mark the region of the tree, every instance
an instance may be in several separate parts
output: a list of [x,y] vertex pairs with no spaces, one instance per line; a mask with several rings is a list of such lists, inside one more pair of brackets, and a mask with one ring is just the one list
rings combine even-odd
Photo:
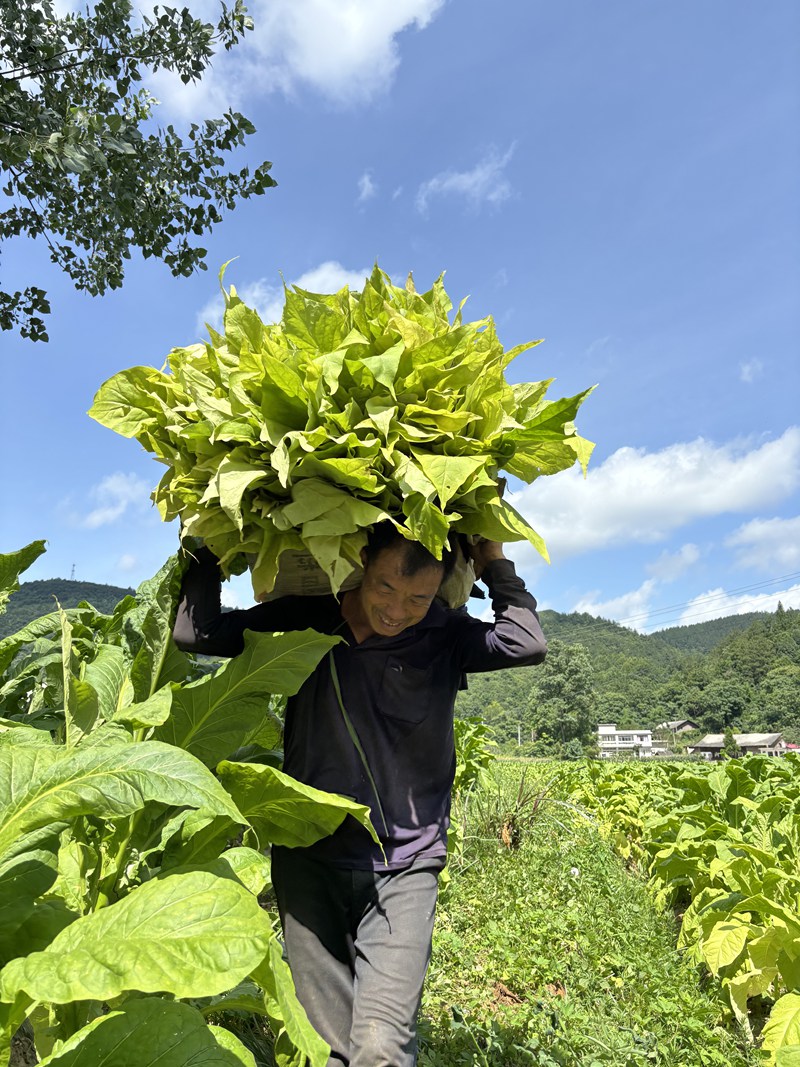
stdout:
[[736,740],[732,729],[729,725],[724,732],[722,755],[726,758],[736,758],[742,754]]
[[779,731],[787,734],[786,739],[795,742],[800,736],[800,667],[790,664],[783,664],[772,669],[765,677],[759,690],[760,716],[763,724],[769,731]]
[[596,697],[591,663],[586,649],[581,645],[567,645],[557,639],[549,643],[548,656],[536,674],[528,705],[529,719],[539,735],[545,735],[558,741],[562,746],[574,739],[585,745],[590,744],[596,723]]
[[[191,126],[185,140],[171,126],[154,130],[152,122],[157,99],[140,83],[145,72],[172,71],[185,83],[200,80],[219,45],[229,50],[253,25],[241,0],[229,8],[223,2],[216,26],[193,17],[188,9],[158,8],[136,20],[129,0],[100,0],[84,13],[57,14],[52,0],[0,0],[0,167],[7,206],[0,214],[0,242],[19,235],[46,240],[52,261],[69,275],[77,288],[97,296],[123,284],[123,263],[137,247],[145,258],[159,257],[177,277],[205,268],[205,250],[193,241],[222,220],[221,211],[276,184],[269,174],[270,162],[261,163],[251,174],[248,168],[226,173],[226,155],[256,130],[238,111]],[[44,290],[30,286],[12,293],[0,291],[0,330],[16,329],[31,340],[48,340],[43,316],[51,310]]]
[[737,677],[723,676],[713,678],[701,693],[697,705],[697,718],[705,730],[716,733],[729,727],[739,727],[750,703],[750,691],[748,686]]

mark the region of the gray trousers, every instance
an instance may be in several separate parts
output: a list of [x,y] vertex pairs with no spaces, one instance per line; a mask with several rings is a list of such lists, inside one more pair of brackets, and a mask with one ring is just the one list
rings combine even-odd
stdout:
[[272,848],[272,876],[283,928],[285,946],[298,996],[313,1026],[332,1048],[328,1067],[413,1067],[416,1061],[416,1019],[429,960],[438,885],[438,870],[424,867],[385,874],[332,867],[308,856],[302,849]]

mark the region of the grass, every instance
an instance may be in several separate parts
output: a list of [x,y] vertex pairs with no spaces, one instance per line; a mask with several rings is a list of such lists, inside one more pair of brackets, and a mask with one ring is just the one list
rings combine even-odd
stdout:
[[[759,1062],[758,1056],[728,1024],[719,993],[675,950],[676,928],[671,915],[656,911],[643,881],[626,871],[586,818],[558,801],[555,783],[518,787],[519,771],[505,768],[506,787],[472,807],[466,822],[467,849],[439,905],[432,960],[422,1007],[420,1067],[563,1065],[571,1067],[637,1067],[644,1064],[685,1067],[749,1067]],[[512,848],[501,844],[500,832],[512,816]]]

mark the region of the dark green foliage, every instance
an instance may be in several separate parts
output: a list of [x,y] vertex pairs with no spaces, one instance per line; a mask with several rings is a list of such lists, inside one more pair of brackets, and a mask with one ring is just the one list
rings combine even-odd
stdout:
[[724,736],[724,740],[722,752],[725,758],[736,758],[741,754],[739,747],[736,742],[732,728],[729,726],[725,729]]
[[125,589],[104,584],[56,579],[23,582],[20,587],[10,598],[6,612],[0,618],[0,638],[16,633],[33,620],[57,610],[56,600],[64,609],[76,607],[86,601],[103,614],[111,614],[119,601],[135,591],[131,588]]
[[[149,72],[172,71],[186,84],[201,79],[218,47],[229,49],[253,26],[241,0],[221,8],[217,25],[201,22],[187,9],[155,8],[149,13],[136,14],[128,0],[101,0],[82,11],[59,13],[51,0],[0,0],[0,163],[8,205],[0,214],[0,241],[20,235],[46,240],[52,261],[70,277],[77,288],[96,296],[122,285],[125,261],[137,247],[144,257],[159,257],[177,277],[205,268],[205,250],[195,241],[221,220],[221,212],[275,184],[266,161],[251,171],[226,172],[226,156],[255,131],[251,123],[237,111],[191,126],[184,140],[172,126],[157,130],[152,123],[156,100],[140,83]],[[0,292],[0,330],[18,329],[23,338],[48,340],[43,316],[50,311],[44,290],[31,286],[14,292]]]
[[[533,756],[559,755],[564,744],[574,737],[584,742],[599,722],[615,722],[620,727],[654,728],[663,721],[694,719],[703,732],[781,731],[787,741],[800,741],[800,611],[782,609],[774,614],[737,617],[727,626],[717,626],[722,620],[680,629],[699,633],[693,642],[687,632],[681,635],[682,648],[675,647],[659,633],[643,635],[591,616],[542,612],[542,624],[551,649],[544,666],[471,676],[468,691],[459,697],[458,714],[480,715],[494,727],[496,740],[510,751]],[[567,675],[579,658],[588,666],[580,700],[570,688]],[[555,690],[548,680],[554,674],[559,677]],[[690,651],[710,646],[710,652]],[[565,659],[565,647],[573,651]]]
[[738,615],[732,615],[700,623],[671,627],[660,631],[653,636],[675,648],[688,652],[709,652],[728,636],[747,628],[753,623],[769,616],[763,612],[754,612]]

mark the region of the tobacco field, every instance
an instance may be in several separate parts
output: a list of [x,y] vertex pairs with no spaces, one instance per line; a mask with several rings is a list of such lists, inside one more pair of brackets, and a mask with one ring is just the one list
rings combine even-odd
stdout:
[[[328,1056],[296,1000],[271,907],[268,850],[271,842],[303,845],[331,832],[349,812],[369,827],[369,812],[351,802],[304,787],[280,772],[281,701],[296,690],[335,640],[315,634],[250,635],[244,655],[212,671],[176,650],[169,634],[182,565],[175,558],[106,615],[87,605],[52,612],[0,641],[0,1063],[76,1067],[323,1066]],[[798,871],[800,760],[753,757],[717,764],[499,761],[483,724],[460,720],[450,864],[445,878],[420,1023],[420,1067],[561,1065],[633,1067],[637,1064],[796,1067],[800,1060],[800,877]],[[0,558],[0,609],[44,545],[39,542]]]

